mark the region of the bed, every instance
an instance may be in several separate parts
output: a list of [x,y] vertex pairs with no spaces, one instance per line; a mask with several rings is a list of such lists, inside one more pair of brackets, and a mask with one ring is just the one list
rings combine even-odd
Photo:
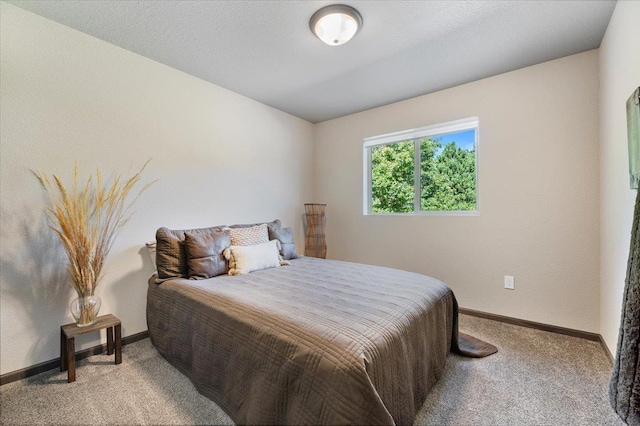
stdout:
[[470,338],[459,341],[457,326],[457,303],[450,288],[436,279],[423,275],[388,268],[331,260],[303,257],[289,261],[291,265],[234,276],[224,275],[202,280],[179,278],[161,280],[155,275],[148,281],[147,318],[151,340],[161,354],[192,381],[200,392],[214,401],[238,424],[411,424],[430,390],[443,373],[448,353],[452,350],[471,356],[484,356],[494,351],[495,347]]

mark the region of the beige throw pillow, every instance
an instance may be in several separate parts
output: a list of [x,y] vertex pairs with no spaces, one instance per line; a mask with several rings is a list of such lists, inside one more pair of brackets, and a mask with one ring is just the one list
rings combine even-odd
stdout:
[[231,246],[248,246],[262,244],[269,241],[268,230],[266,223],[261,225],[244,228],[228,228],[231,236]]
[[228,226],[230,228],[245,228],[254,227],[262,224],[265,223],[268,225],[266,226],[274,227],[278,228],[281,227],[281,222],[278,218],[270,222],[262,222],[249,224],[236,224]]
[[277,240],[272,240],[262,244],[243,246],[232,246],[224,251],[224,255],[229,262],[229,275],[240,275],[247,274],[254,271],[282,266],[279,253],[279,245]]

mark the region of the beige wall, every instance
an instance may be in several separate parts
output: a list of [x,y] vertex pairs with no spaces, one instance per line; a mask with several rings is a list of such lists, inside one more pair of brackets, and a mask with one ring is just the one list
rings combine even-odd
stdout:
[[[314,188],[315,202],[327,202],[329,257],[405,269],[434,276],[449,284],[463,307],[592,332],[599,332],[599,289],[598,51],[590,51],[431,94],[318,124],[314,149],[315,171]],[[479,165],[480,215],[476,217],[446,216],[428,217],[362,216],[362,152],[363,138],[472,116],[480,118]],[[503,275],[515,275],[515,291],[503,289]]]
[[600,294],[601,300],[600,331],[609,349],[615,355],[629,247],[634,203],[636,191],[630,190],[628,172],[628,154],[626,116],[626,101],[631,94],[640,84],[640,27],[637,22],[640,15],[640,2],[630,1],[618,1],[599,51],[600,58],[600,199],[601,219],[600,223],[601,239],[600,254]]
[[[603,334],[610,349],[615,348],[634,194],[628,187],[624,101],[640,81],[640,35],[632,19],[639,14],[640,3],[619,1],[600,51],[591,51],[323,123],[313,125],[236,94],[12,6],[1,3],[0,148],[0,375],[58,357],[58,325],[71,321],[67,306],[74,296],[58,266],[65,260],[42,218],[43,196],[29,169],[68,176],[75,160],[86,174],[98,165],[105,171],[126,172],[130,163],[138,166],[153,156],[144,180],[159,180],[136,205],[136,215],[116,242],[97,293],[103,298],[103,310],[122,317],[124,336],[145,330],[146,280],[153,270],[141,243],[153,239],[157,226],[178,228],[279,218],[296,229],[296,240],[302,242],[302,202],[327,202],[329,257],[401,268],[435,276],[451,285],[463,307]],[[480,216],[378,217],[362,215],[362,138],[472,116],[480,117],[479,169]],[[503,275],[516,276],[516,291],[503,290]],[[89,336],[80,340],[80,349],[99,343]]]
[[[153,271],[149,260],[142,248],[145,241],[152,240],[158,227],[188,228],[235,222],[250,222],[281,218],[285,224],[296,227],[298,241],[302,241],[302,204],[311,198],[312,124],[193,77],[12,6],[1,3],[1,60],[0,199],[1,219],[0,370],[2,374],[58,357],[59,325],[72,321],[67,306],[74,296],[58,266],[65,261],[42,218],[43,195],[30,169],[67,176],[77,159],[81,171],[88,174],[98,165],[105,171],[126,172],[130,163],[139,168],[148,158],[153,157],[144,181],[159,180],[136,204],[136,214],[117,241],[107,262],[105,276],[96,293],[103,298],[102,312],[115,314],[122,319],[124,336],[146,330],[145,308],[147,279]],[[97,344],[96,338],[83,336],[79,341],[81,348]]]

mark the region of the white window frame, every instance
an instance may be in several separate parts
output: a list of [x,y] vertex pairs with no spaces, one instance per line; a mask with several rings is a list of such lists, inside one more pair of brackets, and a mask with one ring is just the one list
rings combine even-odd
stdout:
[[[363,215],[388,216],[479,216],[480,210],[479,174],[478,170],[479,134],[479,117],[471,117],[462,119],[418,128],[365,138],[363,145]],[[415,183],[420,181],[420,147],[415,141],[427,137],[453,133],[473,129],[475,132],[476,209],[468,211],[421,211],[421,187]],[[372,180],[371,147],[401,142],[409,140],[414,140],[414,193],[414,212],[402,213],[378,213],[372,212]]]

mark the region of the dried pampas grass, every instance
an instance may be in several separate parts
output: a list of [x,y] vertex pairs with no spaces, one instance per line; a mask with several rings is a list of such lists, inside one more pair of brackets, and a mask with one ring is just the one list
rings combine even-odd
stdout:
[[132,216],[130,208],[140,196],[153,182],[144,185],[130,201],[128,201],[130,195],[148,164],[150,159],[137,173],[125,180],[119,175],[114,176],[110,184],[103,182],[102,173],[98,167],[95,176],[89,176],[84,185],[79,186],[79,176],[77,164],[75,165],[73,182],[70,187],[66,187],[58,176],[54,174],[51,179],[38,171],[34,173],[46,191],[49,205],[46,211],[50,226],[60,239],[69,259],[70,286],[76,290],[79,297],[92,296],[99,282],[103,265],[116,237]]

